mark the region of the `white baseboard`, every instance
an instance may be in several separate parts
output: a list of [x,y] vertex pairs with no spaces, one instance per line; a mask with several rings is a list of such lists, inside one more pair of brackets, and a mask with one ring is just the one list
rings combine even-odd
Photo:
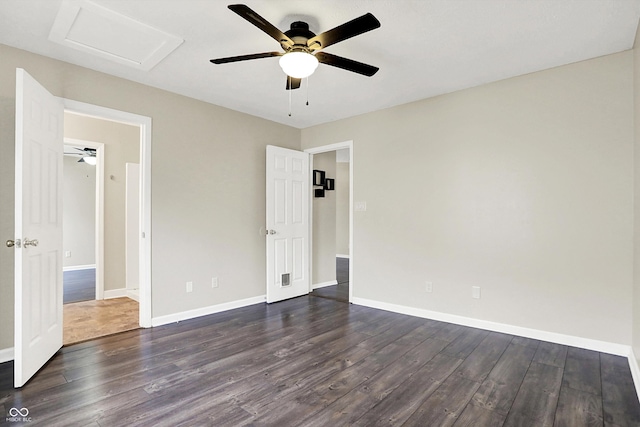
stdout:
[[487,321],[444,313],[360,298],[353,296],[352,303],[378,309],[440,321],[487,330],[550,342],[621,356],[628,357],[631,350],[630,346],[551,332]]
[[182,312],[152,318],[152,327],[159,326],[166,324],[178,322],[198,317],[230,310],[256,304],[263,303],[266,301],[266,295],[262,295],[260,296],[234,301]]
[[344,254],[336,254],[336,257],[339,258],[345,258],[349,259],[350,257],[347,253],[346,255]]
[[74,271],[90,269],[94,269],[96,268],[96,264],[92,264],[88,265],[84,265],[72,266],[63,267],[63,271]]
[[125,293],[125,296],[129,298],[138,302],[139,302],[139,290],[133,290],[127,289]]
[[317,289],[330,286],[336,285],[338,284],[337,280],[331,280],[333,281],[324,282],[316,284],[312,284],[312,289]]
[[3,363],[14,360],[14,349],[12,346],[11,348],[7,348],[3,349],[0,350],[0,363]]
[[116,298],[127,297],[128,296],[126,288],[120,288],[118,289],[108,290],[104,290],[104,294],[103,295],[104,299],[111,299]]
[[640,401],[640,367],[634,353],[633,348],[631,348],[628,356],[628,360],[630,369],[635,387],[637,396]]

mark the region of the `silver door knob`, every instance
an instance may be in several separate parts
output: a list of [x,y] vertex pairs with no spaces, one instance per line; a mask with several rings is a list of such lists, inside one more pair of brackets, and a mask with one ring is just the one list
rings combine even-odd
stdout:
[[38,240],[36,239],[28,240],[30,239],[25,238],[23,242],[23,247],[26,248],[29,246],[38,246]]
[[276,233],[276,231],[274,230],[270,230],[267,232],[271,235],[277,234]]
[[15,246],[16,247],[21,247],[21,240],[19,239],[15,240],[15,241],[10,239],[6,241],[6,246],[10,248]]

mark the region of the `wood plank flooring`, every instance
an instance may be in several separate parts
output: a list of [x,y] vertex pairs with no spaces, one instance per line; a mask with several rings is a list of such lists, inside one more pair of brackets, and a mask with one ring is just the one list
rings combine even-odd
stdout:
[[63,300],[64,304],[90,300],[96,300],[95,289],[96,285],[95,278],[95,268],[91,269],[68,271],[63,272]]
[[164,326],[131,331],[63,348],[26,386],[19,390],[12,389],[12,362],[0,365],[0,424],[11,408],[29,408],[30,425],[47,426],[368,426],[640,426],[640,409],[626,358],[351,305],[329,299],[306,296],[274,304],[260,304]]
[[63,305],[63,344],[67,345],[139,328],[139,302],[126,297],[103,300],[95,300],[72,303]]
[[316,289],[312,293],[313,296],[326,298],[344,302],[349,302],[349,258],[336,258],[336,280],[339,284]]

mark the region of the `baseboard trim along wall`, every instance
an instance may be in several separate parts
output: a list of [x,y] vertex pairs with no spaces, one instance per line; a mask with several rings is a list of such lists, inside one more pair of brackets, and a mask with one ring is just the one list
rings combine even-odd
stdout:
[[110,299],[123,297],[127,297],[127,289],[125,288],[118,288],[120,289],[106,290],[104,291],[103,295],[104,299]]
[[14,360],[14,349],[12,346],[11,348],[1,349],[0,352],[0,363],[3,363],[8,362]]
[[346,255],[344,254],[336,254],[336,257],[339,258],[347,258],[347,259],[351,257],[347,254]]
[[72,266],[63,267],[63,271],[74,271],[90,269],[94,269],[96,268],[96,264],[92,264],[88,265],[84,265]]
[[151,322],[153,327],[188,320],[194,318],[217,313],[256,304],[263,303],[266,301],[266,295],[262,295],[260,296],[234,301],[182,312],[157,317],[153,317]]
[[634,353],[633,348],[631,348],[628,356],[630,369],[639,401],[640,399],[640,366],[638,365],[638,361]]
[[338,284],[337,280],[331,280],[333,281],[324,282],[316,284],[312,284],[312,289],[317,289],[330,286],[336,285]]
[[393,304],[361,298],[353,297],[352,303],[378,309],[440,321],[487,330],[550,342],[621,356],[629,357],[631,350],[630,346],[551,332],[487,321],[439,312]]

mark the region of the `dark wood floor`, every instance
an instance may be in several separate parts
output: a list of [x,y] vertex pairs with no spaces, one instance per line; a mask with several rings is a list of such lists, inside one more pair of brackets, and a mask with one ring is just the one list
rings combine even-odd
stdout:
[[95,289],[96,285],[95,280],[95,269],[83,269],[85,270],[65,271],[63,274],[63,300],[64,304],[91,300],[95,300]]
[[387,312],[311,296],[306,296],[274,304],[260,304],[165,326],[131,331],[63,348],[22,390],[12,389],[12,362],[0,365],[0,424],[11,408],[29,408],[30,425],[57,426],[338,426],[343,425],[452,426],[640,426],[640,410],[626,358]]
[[313,296],[326,298],[344,302],[349,302],[349,258],[336,258],[336,279],[339,284],[316,289],[312,293]]

